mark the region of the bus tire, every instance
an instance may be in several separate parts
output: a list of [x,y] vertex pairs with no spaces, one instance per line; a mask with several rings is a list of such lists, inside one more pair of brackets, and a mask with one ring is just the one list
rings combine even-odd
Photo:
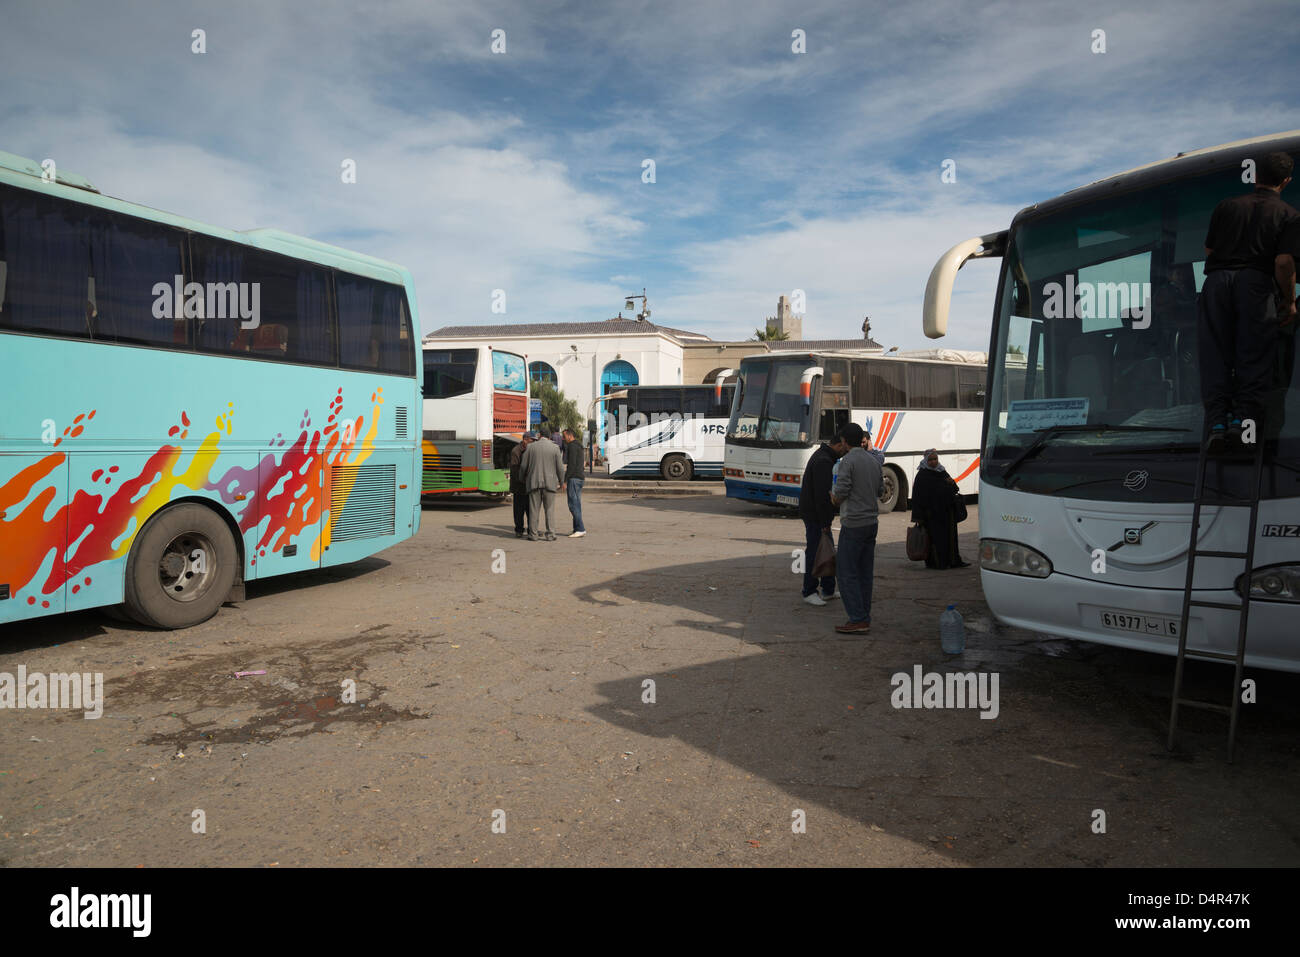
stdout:
[[674,454],[665,457],[661,463],[661,476],[668,481],[689,481],[693,476],[693,466],[689,458],[681,454]]
[[902,495],[902,477],[898,470],[891,465],[886,465],[882,470],[882,478],[880,494],[878,498],[878,507],[880,514],[889,513],[895,510]]
[[223,519],[209,508],[192,503],[181,503],[167,508],[151,517],[132,545],[126,567],[125,604],[132,617],[144,625],[166,629],[191,627],[212,617],[225,601],[235,581],[239,556],[233,536]]

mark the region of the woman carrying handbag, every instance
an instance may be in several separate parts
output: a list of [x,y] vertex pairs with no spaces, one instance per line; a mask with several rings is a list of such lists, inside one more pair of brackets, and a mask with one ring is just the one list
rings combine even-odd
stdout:
[[[966,517],[966,509],[956,483],[939,463],[937,450],[932,448],[926,451],[914,480],[912,492],[912,518],[928,540],[925,544],[924,559],[927,568],[944,569],[967,566],[958,553],[957,524]],[[914,528],[908,531],[908,556],[919,553],[920,547],[918,530]]]

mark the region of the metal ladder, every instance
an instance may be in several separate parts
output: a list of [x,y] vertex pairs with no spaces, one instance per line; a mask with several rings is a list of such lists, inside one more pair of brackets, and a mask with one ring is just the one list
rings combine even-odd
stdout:
[[[1209,457],[1206,443],[1202,444],[1198,461],[1187,563],[1186,581],[1182,605],[1167,749],[1174,750],[1180,705],[1229,714],[1228,763],[1233,762],[1241,696],[1241,687],[1251,599],[1249,573],[1252,568],[1263,470],[1264,446],[1263,436],[1257,434],[1253,454],[1252,496],[1245,498],[1221,498],[1208,503],[1223,508],[1250,508],[1246,547],[1244,552],[1200,549],[1198,545],[1201,510],[1206,501],[1205,479]],[[1240,604],[1192,599],[1196,557],[1244,559],[1245,595]],[[1238,611],[1238,634],[1235,654],[1187,648],[1190,610],[1194,606]],[[1235,663],[1234,681],[1230,705],[1181,697],[1185,662],[1189,658]],[[1220,489],[1225,460],[1242,462],[1244,455],[1225,453],[1214,456]]]

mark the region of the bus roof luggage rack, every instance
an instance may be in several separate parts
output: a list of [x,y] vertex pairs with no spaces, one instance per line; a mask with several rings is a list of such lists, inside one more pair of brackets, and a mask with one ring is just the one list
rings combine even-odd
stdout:
[[[1205,476],[1209,457],[1207,443],[1203,441],[1198,458],[1185,587],[1182,605],[1167,749],[1174,750],[1180,705],[1229,714],[1228,745],[1228,763],[1233,762],[1241,696],[1241,688],[1251,597],[1250,571],[1252,567],[1263,469],[1264,443],[1261,435],[1254,444],[1252,485],[1254,493],[1250,498],[1206,497]],[[1240,603],[1233,603],[1192,599],[1196,557],[1234,558],[1244,560],[1244,594]],[[1250,509],[1245,552],[1198,549],[1201,510],[1204,504]],[[1235,653],[1193,649],[1187,647],[1190,610],[1194,606],[1238,612],[1237,644]],[[1234,681],[1229,704],[1182,698],[1184,667],[1188,658],[1234,663]],[[1215,461],[1220,478],[1224,465],[1224,457],[1218,456]]]

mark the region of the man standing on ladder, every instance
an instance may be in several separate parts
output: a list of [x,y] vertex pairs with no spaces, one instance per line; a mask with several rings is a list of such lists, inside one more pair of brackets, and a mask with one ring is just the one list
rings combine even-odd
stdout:
[[1259,442],[1265,395],[1269,391],[1280,329],[1296,321],[1296,256],[1300,254],[1300,214],[1279,197],[1290,180],[1294,162],[1286,152],[1266,155],[1257,165],[1255,190],[1250,194],[1222,200],[1212,213],[1206,239],[1205,277],[1199,300],[1199,344],[1201,383],[1210,452],[1223,451],[1227,437],[1240,442],[1244,423],[1254,421],[1247,438]]

